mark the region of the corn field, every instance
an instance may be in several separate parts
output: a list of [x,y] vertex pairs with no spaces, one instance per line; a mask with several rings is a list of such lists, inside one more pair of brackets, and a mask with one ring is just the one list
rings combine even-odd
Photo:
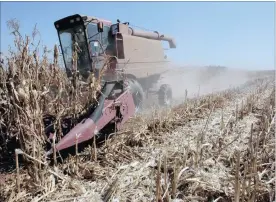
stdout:
[[192,201],[235,202],[275,201],[275,95],[274,76],[269,74],[265,77],[251,79],[244,85],[221,92],[206,95],[191,99],[187,98],[188,90],[182,104],[166,110],[155,110],[148,116],[139,115],[129,120],[122,130],[106,137],[104,141],[97,143],[95,137],[84,151],[79,152],[76,144],[76,153],[58,161],[54,155],[54,162],[46,160],[46,146],[50,144],[46,135],[44,120],[48,117],[55,117],[54,127],[57,131],[56,135],[60,140],[62,120],[68,118],[72,127],[91,104],[95,102],[100,89],[100,81],[94,79],[93,75],[86,81],[79,77],[76,63],[70,79],[58,63],[58,48],[54,47],[52,63],[47,56],[48,50],[44,49],[42,55],[33,43],[37,33],[35,29],[31,37],[21,36],[18,22],[9,20],[8,25],[14,35],[14,44],[16,49],[10,52],[10,56],[4,58],[0,70],[0,147],[1,151],[0,158],[3,163],[7,161],[11,169],[0,174],[0,201],[87,201],[91,202],[112,201],[145,201],[168,202]]

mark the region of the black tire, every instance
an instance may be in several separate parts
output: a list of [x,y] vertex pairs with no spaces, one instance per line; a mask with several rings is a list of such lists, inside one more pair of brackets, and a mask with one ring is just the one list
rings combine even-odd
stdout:
[[164,106],[166,107],[171,106],[172,102],[172,91],[171,87],[167,84],[162,84],[158,92],[158,97],[159,105]]
[[135,107],[136,108],[135,111],[137,112],[142,110],[143,106],[143,102],[145,98],[145,94],[142,87],[136,80],[130,79],[128,81],[128,87],[130,90],[133,96]]

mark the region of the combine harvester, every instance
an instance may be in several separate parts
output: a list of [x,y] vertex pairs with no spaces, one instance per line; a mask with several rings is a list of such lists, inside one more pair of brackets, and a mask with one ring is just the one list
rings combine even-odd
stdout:
[[[78,143],[84,142],[90,139],[111,124],[115,125],[115,130],[119,130],[126,121],[142,108],[143,103],[148,99],[150,95],[157,95],[160,106],[170,106],[172,99],[172,89],[167,83],[160,83],[162,74],[169,70],[169,61],[167,61],[161,41],[168,41],[170,48],[177,48],[173,38],[154,32],[141,31],[129,27],[129,23],[120,23],[118,19],[117,24],[112,24],[112,22],[92,17],[83,16],[76,14],[59,20],[54,23],[59,39],[63,57],[68,76],[71,74],[73,45],[77,43],[81,51],[78,58],[78,71],[83,78],[87,78],[91,70],[98,79],[100,70],[104,66],[106,55],[115,58],[105,73],[103,77],[101,94],[98,98],[98,104],[92,107],[88,115],[80,120],[76,126],[64,134],[60,141],[56,143],[56,150],[60,151],[73,146],[76,144],[76,135],[78,135]],[[51,148],[48,154],[53,152]]]

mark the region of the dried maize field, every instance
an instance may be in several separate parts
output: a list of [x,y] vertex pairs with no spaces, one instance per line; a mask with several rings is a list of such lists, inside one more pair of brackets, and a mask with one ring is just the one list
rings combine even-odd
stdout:
[[[122,130],[106,137],[104,141],[96,143],[96,139],[91,140],[91,144],[80,153],[76,144],[76,154],[50,162],[45,159],[45,146],[47,139],[44,133],[42,118],[48,114],[57,117],[56,128],[60,126],[60,117],[72,115],[73,119],[83,113],[88,104],[93,102],[99,84],[92,79],[85,88],[91,96],[82,93],[83,85],[74,73],[72,80],[68,79],[63,71],[58,65],[56,51],[54,51],[54,62],[48,59],[46,53],[39,59],[37,48],[32,49],[31,37],[25,39],[18,33],[15,37],[16,50],[6,59],[7,63],[1,66],[0,104],[1,164],[0,185],[0,201],[46,201],[119,202],[123,201],[136,202],[152,201],[163,202],[197,201],[236,202],[275,201],[275,78],[271,73],[261,77],[255,77],[237,87],[192,98],[184,96],[182,103],[170,109],[154,109],[146,116],[140,114],[129,120]],[[17,28],[16,24],[11,24],[12,28]]]

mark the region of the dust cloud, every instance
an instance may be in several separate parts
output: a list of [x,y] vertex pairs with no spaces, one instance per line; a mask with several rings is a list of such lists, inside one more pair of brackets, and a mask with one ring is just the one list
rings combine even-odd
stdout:
[[195,67],[191,68],[183,67],[171,67],[169,71],[162,75],[161,83],[165,83],[170,85],[172,89],[173,93],[173,99],[177,102],[183,101],[185,94],[185,90],[187,90],[187,94],[188,98],[191,98],[221,91],[244,84],[246,82],[250,79],[250,77],[247,71],[243,70],[218,67],[220,68]]

